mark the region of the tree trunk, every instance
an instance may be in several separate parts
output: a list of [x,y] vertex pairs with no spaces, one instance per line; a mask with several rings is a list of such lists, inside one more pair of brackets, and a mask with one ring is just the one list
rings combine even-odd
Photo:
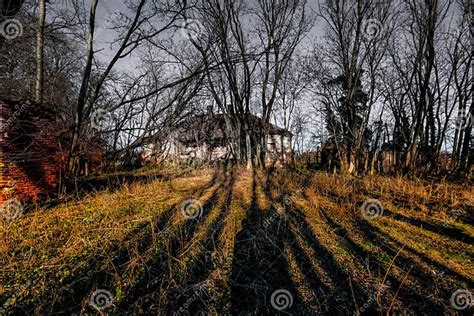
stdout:
[[68,168],[67,175],[70,175],[74,169],[75,161],[74,156],[78,148],[81,128],[83,121],[84,110],[87,97],[87,92],[90,80],[92,70],[93,58],[93,44],[95,24],[95,18],[98,0],[93,0],[91,6],[90,12],[89,29],[87,44],[87,56],[86,65],[79,94],[78,102],[74,118],[73,135],[68,159],[67,168]]
[[472,124],[466,128],[464,132],[465,132],[465,137],[463,142],[462,147],[459,166],[461,172],[468,172],[469,166],[472,162],[470,159],[472,155],[471,151],[472,149],[470,145],[471,145],[472,138]]
[[39,0],[39,13],[36,34],[36,69],[35,92],[35,101],[38,103],[42,103],[43,99],[43,93],[44,71],[44,57],[43,59],[44,51],[44,38],[45,12],[45,0]]
[[248,128],[246,123],[245,126],[245,141],[246,161],[248,171],[253,169],[252,145],[252,141],[249,129]]

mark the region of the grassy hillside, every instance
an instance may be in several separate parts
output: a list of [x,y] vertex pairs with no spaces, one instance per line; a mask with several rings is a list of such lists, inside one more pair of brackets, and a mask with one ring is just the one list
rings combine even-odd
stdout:
[[297,173],[281,170],[268,174],[226,167],[148,179],[125,184],[111,191],[103,191],[48,209],[39,209],[13,221],[0,221],[0,305],[5,313],[143,314],[172,313],[193,315],[200,311],[212,314],[232,313],[287,314],[372,314],[376,312],[441,314],[472,313],[461,300],[474,288],[473,240],[474,188],[464,184],[438,183],[379,177],[360,179],[336,177],[318,173]]

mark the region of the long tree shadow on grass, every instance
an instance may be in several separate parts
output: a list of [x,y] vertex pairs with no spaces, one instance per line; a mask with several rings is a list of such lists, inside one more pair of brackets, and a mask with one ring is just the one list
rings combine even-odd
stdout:
[[210,302],[218,304],[221,302],[211,302],[211,298],[206,294],[212,285],[208,284],[209,288],[203,287],[210,280],[212,272],[217,268],[218,255],[221,245],[221,237],[231,206],[234,186],[236,179],[236,170],[233,168],[229,182],[226,186],[223,204],[219,210],[217,216],[206,230],[208,237],[198,245],[200,253],[187,264],[187,275],[175,275],[175,279],[176,284],[166,281],[163,285],[167,306],[160,306],[159,311],[167,313],[179,313],[180,311],[194,315],[201,313],[207,313]]
[[[403,247],[410,256],[399,254],[394,264],[404,270],[412,268],[412,272],[410,274],[415,276],[419,280],[423,280],[423,285],[428,293],[434,293],[438,292],[437,296],[445,297],[447,303],[452,291],[452,282],[448,282],[442,277],[435,277],[431,270],[428,271],[424,268],[419,266],[414,262],[414,258],[418,258],[428,265],[441,272],[446,276],[452,277],[457,283],[462,282],[469,288],[473,288],[474,284],[472,281],[449,268],[435,261],[424,254],[405,244],[403,244],[389,234],[384,232],[374,225],[360,219],[358,219],[355,224],[357,229],[362,233],[364,237],[374,242],[386,253],[392,258],[397,254],[397,250]],[[412,307],[417,311],[424,312],[428,309],[433,307],[433,301],[426,298],[414,303]],[[437,246],[433,244],[430,246],[434,247]],[[435,313],[440,311],[435,309]],[[436,305],[440,306],[439,301]]]
[[[153,230],[150,226],[150,223],[143,223],[128,233],[123,242],[126,242],[137,239],[137,237],[144,236],[138,239],[135,247],[134,252],[138,251],[140,253],[144,252],[151,244],[153,240],[153,232],[160,232],[168,226],[173,215],[176,211],[178,204],[173,204],[153,219]],[[216,168],[210,181],[205,186],[196,188],[190,192],[186,192],[186,196],[194,196],[199,199],[203,196],[203,194],[216,185],[221,174],[225,177],[227,171],[228,165],[224,163],[223,168],[224,169]],[[131,259],[133,254],[128,251],[129,249],[122,249],[123,245],[116,244],[114,249],[112,251],[116,250],[120,253],[114,258],[114,265],[119,269],[127,262]],[[122,250],[128,250],[125,252],[120,252],[121,248]]]
[[[467,278],[436,262],[425,255],[408,246],[406,249],[411,255],[398,254],[397,258],[395,262],[397,267],[402,267],[405,271],[411,268],[410,275],[413,276],[421,283],[421,288],[425,290],[423,295],[419,288],[407,288],[407,285],[402,286],[398,293],[398,301],[400,302],[411,311],[434,314],[438,313],[442,310],[449,313],[453,309],[449,305],[449,297],[452,289],[444,283],[444,288],[439,289],[439,278],[435,281],[431,271],[424,271],[424,268],[412,262],[414,257],[419,257],[424,261],[449,275],[453,276],[457,279],[468,285],[467,288],[472,288],[472,283]],[[336,234],[341,238],[342,246],[348,249],[360,263],[364,264],[364,258],[371,258],[370,253],[348,237],[348,232],[340,225],[335,222],[328,214],[323,212],[322,214],[325,218],[327,223]],[[365,227],[355,227],[364,234],[365,240],[373,241],[377,244],[380,239],[379,236],[384,236],[392,242],[396,244],[398,248],[402,246],[391,236],[374,227],[363,225]],[[304,218],[303,213],[297,209],[293,209],[292,215],[290,215],[288,220],[292,222],[292,217],[301,223]],[[391,283],[392,289],[397,290],[402,284],[401,280],[389,275],[388,279]],[[394,258],[398,253],[390,247],[385,244],[383,248],[390,258]],[[447,228],[445,235],[458,239],[453,236],[459,233],[459,231]],[[430,226],[428,230],[433,230],[437,233],[444,234],[441,227]],[[329,198],[339,206],[342,202],[339,197],[331,196]],[[445,301],[433,299],[431,294],[436,292],[438,297],[446,298]],[[303,233],[309,241],[315,238],[312,235]],[[305,231],[305,224],[302,224],[300,231]],[[306,200],[308,199],[303,189],[303,194]],[[364,313],[370,312],[370,307]],[[272,187],[267,184],[266,188]],[[376,230],[377,234],[371,233]],[[391,303],[389,300],[384,303]],[[364,223],[359,220],[359,224]],[[421,226],[423,223],[417,222]],[[361,300],[363,304],[365,299]],[[349,197],[344,200],[348,201]],[[281,200],[283,203],[283,196]]]
[[[359,218],[354,221],[354,228],[363,233],[363,237],[376,243],[388,254],[393,257],[397,252],[386,244],[380,242],[380,236],[384,237],[392,243],[398,250],[403,246],[415,256],[417,256],[426,263],[441,271],[445,274],[453,277],[467,284],[471,287],[473,286],[473,282],[467,278],[448,267],[437,262],[410,246],[404,245],[392,236],[382,231],[375,226]],[[428,230],[433,229],[435,233],[448,237],[452,234],[456,234],[459,232],[449,227],[439,226],[431,226]],[[323,195],[328,198],[330,201],[336,205],[340,205],[341,201],[327,194]],[[411,266],[413,260],[407,259],[411,263],[403,266]],[[396,215],[387,210],[383,210],[389,215],[391,214]],[[421,229],[425,229],[424,225],[419,227]],[[396,259],[401,260],[401,255]],[[463,238],[458,236],[457,240],[461,239]],[[410,223],[409,219],[406,217],[408,223]],[[444,232],[445,228],[447,232]],[[417,222],[411,221],[413,223]]]
[[[357,309],[355,302],[359,307],[365,303],[369,298],[369,294],[364,292],[363,288],[358,284],[358,280],[354,279],[347,271],[342,269],[331,252],[323,246],[320,243],[312,231],[306,218],[302,211],[296,208],[289,211],[287,207],[288,220],[297,228],[297,233],[301,234],[307,244],[317,255],[317,263],[327,274],[330,279],[333,287],[322,290],[320,302],[323,308],[323,312],[329,314],[343,314],[354,313]],[[309,270],[306,269],[307,279],[311,281]],[[301,267],[307,259],[300,263]],[[368,311],[372,310],[372,306],[369,306]],[[298,252],[298,248],[293,251]],[[354,297],[351,296],[354,292]]]
[[[341,225],[336,222],[324,209],[320,209],[320,213],[330,227],[332,231],[336,233],[343,241],[345,245],[361,265],[367,264],[367,268],[374,273],[380,273],[379,277],[384,277],[386,272],[384,265],[389,263],[387,262],[380,264],[380,260],[377,255],[363,248],[350,237],[348,231]],[[406,307],[414,307],[417,312],[426,312],[433,314],[442,309],[441,305],[428,297],[420,295],[416,290],[404,287],[399,279],[389,274],[386,279],[390,282],[390,286],[394,291],[401,286],[398,296],[398,300],[403,302]],[[401,254],[398,254],[396,262],[405,267],[410,266],[412,269],[411,276],[415,276],[422,284],[425,289],[434,285],[431,280],[432,278],[428,278],[425,274],[421,275],[422,269]],[[396,252],[390,252],[390,260],[396,256]],[[387,301],[388,304],[384,307],[389,307],[390,301]],[[399,269],[397,264],[393,269]],[[424,307],[417,310],[421,305]],[[401,270],[405,273],[408,271]]]
[[167,281],[166,277],[172,262],[189,243],[193,238],[195,233],[199,226],[205,222],[214,206],[217,202],[222,192],[226,190],[234,180],[233,174],[229,177],[227,168],[224,168],[224,178],[222,182],[213,192],[210,198],[204,204],[202,208],[203,210],[202,215],[195,219],[189,219],[183,226],[178,227],[176,231],[172,231],[170,236],[166,240],[164,245],[158,249],[151,260],[142,264],[148,269],[144,272],[125,294],[119,306],[119,310],[126,312],[138,312],[149,309],[155,306],[160,289],[166,286]]
[[[35,300],[18,303],[13,309],[12,313],[31,313],[39,310],[43,313],[71,313],[81,311],[88,307],[80,305],[89,299],[87,295],[98,289],[113,289],[114,279],[121,275],[129,262],[135,257],[139,257],[152,247],[153,233],[159,232],[168,225],[171,218],[177,211],[178,203],[161,212],[152,222],[154,226],[151,230],[150,222],[140,225],[131,231],[120,244],[115,243],[108,249],[104,249],[103,255],[85,259],[77,266],[73,270],[62,282],[63,286],[43,293]],[[192,190],[188,194],[199,198],[209,189],[216,185],[222,170],[215,171],[210,181],[205,185]],[[224,165],[223,172],[224,178],[222,183],[216,188],[211,197],[203,206],[204,216],[215,201],[217,196],[224,185],[225,181],[227,166]],[[153,262],[144,262],[144,272],[141,279],[146,279],[147,267],[151,268],[153,274]],[[187,225],[185,229],[192,231],[194,225]],[[124,246],[131,241],[134,245]]]
[[[270,190],[273,182],[271,175],[267,174],[267,178],[264,185],[267,198],[272,201],[272,204],[280,204],[285,206],[286,221],[294,227],[294,230],[290,229],[288,233],[290,242],[289,244],[294,257],[299,269],[305,277],[306,281],[311,287],[317,298],[319,305],[316,309],[316,314],[352,314],[358,309],[354,304],[358,303],[361,307],[370,297],[357,282],[353,282],[349,273],[341,268],[330,251],[323,246],[315,235],[303,211],[298,208],[292,203],[285,199],[285,195],[289,195],[284,188],[280,188],[281,195],[274,199]],[[301,236],[305,246],[311,248],[316,255],[313,259],[321,269],[325,272],[331,283],[332,287],[326,284],[316,275],[313,265],[305,250],[296,241],[297,236]],[[372,306],[368,306],[367,312],[375,312]],[[314,312],[313,306],[306,307],[310,312]],[[359,302],[353,302],[357,299]]]
[[[437,262],[423,253],[422,253],[411,246],[402,244],[402,243],[386,232],[382,231],[381,229],[370,223],[362,220],[358,220],[357,224],[364,233],[368,236],[372,236],[373,240],[376,238],[380,239],[382,237],[399,249],[404,246],[406,250],[414,256],[419,258],[427,264],[438,270],[447,276],[450,276],[466,284],[471,288],[474,287],[474,282],[462,275],[448,267],[442,264]],[[386,252],[395,252],[387,244],[381,243],[380,244]],[[428,247],[436,247],[435,239]],[[411,265],[412,260],[410,260]]]
[[385,208],[384,211],[384,215],[390,216],[394,219],[398,221],[407,223],[414,226],[430,231],[437,234],[442,235],[447,237],[470,245],[474,244],[474,238],[461,229],[454,227],[439,225],[418,219],[417,218],[409,217],[399,213],[395,213]]
[[[357,217],[352,223],[354,227],[362,236],[364,240],[367,240],[379,246],[384,253],[390,258],[395,258],[394,265],[399,269],[406,271],[410,270],[410,275],[415,277],[420,283],[426,293],[437,293],[442,292],[437,296],[444,297],[449,297],[451,290],[447,284],[439,284],[440,281],[443,282],[443,278],[435,278],[434,274],[414,262],[413,258],[418,257],[427,264],[438,270],[443,272],[446,276],[450,276],[472,287],[472,282],[463,276],[449,268],[440,264],[432,259],[409,246],[405,245],[398,241],[389,234],[384,232],[375,226],[368,222]],[[405,290],[406,286],[399,291],[400,300],[411,309],[420,312],[425,312],[430,310],[436,312],[446,307],[446,302],[437,301],[430,299],[428,294],[424,296],[417,294],[416,289],[411,288]],[[334,222],[327,214],[322,212],[335,232],[345,239],[346,244],[360,254],[364,255],[364,252],[357,251],[355,244],[350,242],[346,235],[347,233],[342,227]],[[323,195],[337,206],[341,207],[341,201],[329,194]],[[400,253],[397,255],[398,250],[405,246],[405,252],[409,252],[410,256]],[[433,229],[440,229],[435,232],[442,235],[444,227],[430,227]],[[401,281],[394,279],[390,279],[394,287],[399,285]],[[394,215],[390,211],[384,210],[389,215]],[[451,230],[446,235],[456,233]],[[384,239],[389,242],[383,242]]]
[[289,272],[289,266],[284,251],[284,245],[287,240],[287,223],[282,222],[280,226],[272,225],[264,225],[263,210],[259,208],[257,200],[257,179],[254,171],[252,182],[252,199],[241,229],[236,237],[234,245],[234,253],[230,284],[231,305],[230,310],[232,315],[241,314],[271,314],[276,315],[280,312],[272,306],[271,297],[276,290],[285,290],[291,292],[294,300],[292,306],[282,312],[287,313],[293,313],[299,304],[299,298],[295,296],[296,291]]
[[[270,202],[271,206],[265,220],[262,216],[263,211],[259,209],[256,200],[256,178],[254,174],[252,203],[242,229],[236,237],[231,285],[232,314],[276,314],[281,313],[272,306],[271,295],[275,290],[282,289],[289,291],[294,300],[293,305],[281,311],[282,314],[347,314],[356,311],[350,292],[354,292],[362,303],[368,298],[357,283],[349,285],[350,275],[340,268],[333,255],[319,243],[302,212],[298,210],[287,211],[286,217],[276,210],[275,205],[284,202],[274,200],[270,192],[271,184],[267,183],[261,184],[266,197]],[[289,259],[282,250],[286,248],[294,259],[307,284],[309,285],[318,307],[305,305],[302,298],[297,295],[296,286],[289,272]],[[322,281],[314,269],[312,261],[317,261],[318,266],[322,268],[331,280],[332,287]],[[310,247],[317,257],[311,260],[303,247]],[[301,236],[303,240],[303,245],[299,241]]]
[[[82,198],[89,194],[104,191],[113,192],[119,190],[125,186],[137,183],[146,184],[158,180],[169,181],[173,179],[180,178],[193,171],[192,167],[188,169],[184,168],[182,171],[170,174],[166,174],[159,171],[150,172],[147,174],[136,174],[138,170],[131,170],[97,176],[98,175],[93,175],[81,177],[74,181],[66,181],[64,186],[66,197],[59,199],[48,200],[45,206],[50,207],[57,205],[66,199],[71,198]],[[138,172],[139,172],[144,169],[139,169]]]

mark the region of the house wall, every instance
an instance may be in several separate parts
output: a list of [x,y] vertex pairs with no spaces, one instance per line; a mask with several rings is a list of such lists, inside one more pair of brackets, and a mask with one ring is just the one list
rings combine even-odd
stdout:
[[194,159],[206,161],[211,161],[218,160],[228,155],[230,151],[228,146],[220,146],[212,148],[207,144],[203,144],[200,146],[193,147],[191,146],[187,146],[175,141],[171,140],[168,142],[169,152],[169,156],[174,158],[181,159]]
[[[230,149],[227,145],[211,148],[205,143],[200,146],[186,146],[181,143],[172,137],[170,137],[157,151],[154,144],[147,145],[143,148],[142,157],[144,161],[155,163],[169,159],[185,160],[194,159],[204,161],[213,161],[223,159],[230,157]],[[288,163],[291,159],[292,155],[291,142],[292,140],[290,136],[278,135],[269,135],[267,138],[267,163],[277,162],[282,163]],[[155,157],[153,155],[157,152],[162,153]]]
[[57,128],[54,119],[48,113],[35,104],[18,101],[0,100],[0,203],[6,200],[14,198],[21,201],[35,201],[42,197],[54,194],[57,190],[60,170],[63,168],[62,157],[60,153],[57,139],[59,128]]
[[[185,146],[169,138],[158,150],[155,149],[155,145],[148,145],[143,148],[142,157],[144,161],[155,163],[169,159],[188,160],[186,159],[209,160],[211,161],[221,159],[230,153],[228,146],[215,147],[211,151],[206,144],[197,147]],[[154,156],[157,152],[162,154]]]
[[292,154],[292,145],[291,147],[292,140],[290,136],[280,135],[267,135],[267,162],[272,163],[270,162],[279,161],[283,163],[287,163],[291,160]]

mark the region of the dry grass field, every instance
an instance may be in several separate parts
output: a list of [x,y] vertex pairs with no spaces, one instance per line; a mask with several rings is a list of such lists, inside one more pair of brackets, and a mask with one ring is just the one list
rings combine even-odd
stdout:
[[271,173],[251,172],[239,168],[223,167],[193,171],[174,176],[148,176],[146,181],[137,181],[68,201],[52,207],[33,210],[12,222],[0,219],[0,314],[154,314],[196,315],[199,311],[206,314],[337,315],[377,314],[450,315],[458,313],[472,315],[471,292],[474,288],[473,239],[474,188],[468,184],[440,183],[383,177],[347,178],[318,173],[277,170]]

